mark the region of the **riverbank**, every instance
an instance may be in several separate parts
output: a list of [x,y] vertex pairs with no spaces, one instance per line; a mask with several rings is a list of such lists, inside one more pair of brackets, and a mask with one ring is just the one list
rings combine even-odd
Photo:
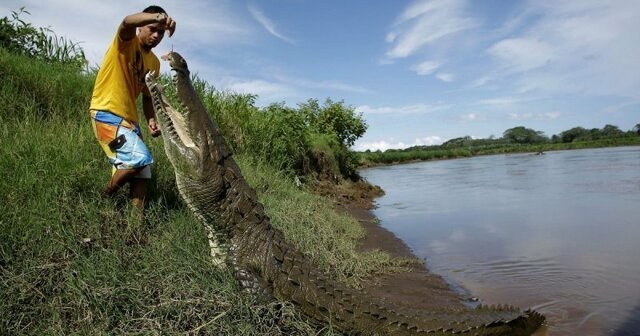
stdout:
[[[364,196],[360,198],[338,197],[336,208],[339,213],[345,213],[356,219],[365,230],[366,234],[357,247],[360,252],[381,251],[388,253],[394,258],[402,258],[412,261],[407,264],[408,268],[404,271],[379,274],[361,283],[362,289],[374,297],[381,298],[388,307],[395,307],[407,311],[421,311],[442,309],[443,307],[454,309],[477,304],[478,299],[469,295],[461,288],[455,289],[440,276],[430,271],[425,264],[426,260],[419,259],[405,242],[380,225],[379,221],[372,211],[375,207],[375,198],[381,196],[383,192],[380,187],[369,185],[369,189],[377,192],[352,192]],[[546,324],[532,334],[532,336],[546,336],[549,331]]]
[[638,183],[639,147],[622,147],[550,152],[546,155],[503,155],[362,170],[362,176],[384,188],[388,196],[376,200],[380,208],[375,210],[382,223],[414,248],[418,256],[429,258],[428,268],[446,278],[463,285],[471,294],[490,304],[510,304],[526,309],[530,307],[546,315],[550,330],[548,335],[627,335],[630,324],[640,327],[636,294],[640,262],[630,257],[636,250],[638,231],[633,219],[638,217],[637,203],[640,189]]
[[355,183],[346,182],[342,185],[326,184],[316,185],[315,192],[333,198],[336,202],[336,208],[337,212],[350,215],[358,221],[366,233],[357,246],[358,252],[364,252],[381,251],[387,253],[393,258],[404,260],[405,269],[378,273],[360,284],[363,290],[375,297],[379,297],[388,304],[414,310],[430,310],[444,307],[457,308],[463,308],[466,297],[452,289],[442,277],[429,271],[425,264],[424,260],[420,260],[402,240],[380,225],[372,210],[375,206],[375,198],[384,195],[383,189],[363,181]]
[[358,247],[360,251],[380,250],[388,253],[394,257],[415,259],[415,262],[411,263],[407,271],[380,275],[375,278],[363,283],[363,289],[373,296],[382,298],[385,302],[404,307],[419,310],[430,310],[445,307],[462,308],[464,299],[461,295],[453,290],[442,277],[429,271],[422,260],[418,259],[407,245],[392,233],[381,226],[371,210],[356,204],[342,205],[339,211],[346,212],[358,220],[366,231],[366,235]]

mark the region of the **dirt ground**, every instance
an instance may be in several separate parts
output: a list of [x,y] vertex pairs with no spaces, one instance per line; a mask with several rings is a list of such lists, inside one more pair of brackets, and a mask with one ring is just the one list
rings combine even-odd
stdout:
[[[404,272],[381,275],[363,283],[363,291],[381,299],[388,308],[396,307],[405,312],[413,311],[418,314],[422,311],[445,309],[468,308],[478,305],[477,300],[451,288],[442,277],[430,272],[422,261],[417,261],[408,272]],[[331,183],[319,183],[314,186],[314,191],[318,194],[330,197],[335,200],[337,210],[344,213],[348,213],[359,221],[366,231],[366,236],[360,243],[359,248],[363,251],[375,249],[386,251],[393,256],[414,258],[418,259],[407,245],[388,230],[380,226],[372,211],[374,204],[374,199],[384,194],[380,188],[363,181],[337,184]],[[545,325],[533,334],[533,336],[547,336],[547,326]]]
[[[410,271],[406,272],[382,275],[363,284],[364,291],[385,301],[388,306],[399,306],[409,310],[431,310],[444,307],[453,308],[463,307],[464,298],[449,287],[443,278],[430,272],[422,262],[416,262]],[[392,233],[379,225],[371,210],[374,205],[374,199],[385,193],[379,188],[364,181],[354,182],[345,182],[338,184],[325,181],[317,183],[314,187],[315,193],[326,196],[336,200],[337,211],[348,213],[358,220],[366,231],[366,236],[359,246],[362,251],[376,249],[389,252],[392,256],[416,258],[408,246]]]
[[[411,270],[406,272],[383,275],[364,284],[364,291],[382,299],[388,304],[411,309],[422,310],[446,307],[452,308],[457,307],[463,307],[463,298],[457,293],[452,290],[442,277],[429,272],[423,263],[415,263]],[[361,225],[366,229],[367,234],[360,246],[361,250],[377,249],[389,252],[392,256],[407,257],[415,257],[407,245],[392,233],[379,225],[370,208],[372,204],[358,203],[339,204],[339,210],[347,212],[360,221]]]

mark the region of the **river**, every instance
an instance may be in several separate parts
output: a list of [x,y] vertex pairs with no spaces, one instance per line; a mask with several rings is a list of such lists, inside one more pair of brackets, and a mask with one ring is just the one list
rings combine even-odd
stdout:
[[543,155],[521,154],[498,155],[377,167],[360,171],[363,177],[384,189],[386,194],[377,200],[377,207],[374,211],[381,225],[406,242],[417,256],[424,259],[432,272],[442,275],[454,288],[487,304],[507,303],[524,308],[533,307],[548,317],[547,335],[640,335],[640,147],[618,147],[614,148],[548,152]]

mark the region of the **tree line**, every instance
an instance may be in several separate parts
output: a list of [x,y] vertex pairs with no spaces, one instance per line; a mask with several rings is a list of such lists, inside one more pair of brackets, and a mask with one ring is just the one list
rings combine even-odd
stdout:
[[503,139],[509,143],[531,144],[544,143],[569,143],[577,141],[588,141],[633,136],[640,133],[640,123],[634,126],[634,128],[628,131],[623,131],[617,126],[609,124],[600,129],[598,128],[587,129],[582,127],[575,127],[560,133],[551,137],[546,137],[542,131],[538,131],[522,126],[511,128],[507,130],[503,133]]
[[502,137],[498,138],[494,136],[479,139],[466,136],[451,139],[440,145],[422,146],[415,146],[404,149],[389,149],[385,151],[368,151],[358,153],[360,167],[422,160],[446,159],[484,155],[523,152],[534,152],[541,153],[545,151],[632,145],[640,145],[640,122],[630,130],[624,131],[617,126],[608,124],[601,128],[588,129],[581,127],[575,127],[550,137],[546,136],[544,132],[521,126],[510,128],[504,131]]

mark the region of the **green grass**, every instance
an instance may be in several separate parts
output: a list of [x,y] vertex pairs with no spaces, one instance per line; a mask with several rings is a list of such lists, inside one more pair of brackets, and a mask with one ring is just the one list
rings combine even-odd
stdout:
[[401,259],[392,259],[388,253],[377,251],[362,253],[356,252],[358,242],[364,237],[365,231],[353,217],[337,213],[332,200],[312,194],[297,187],[292,179],[265,164],[257,163],[250,158],[239,158],[239,162],[245,177],[254,186],[270,217],[274,226],[282,230],[289,241],[293,243],[327,272],[335,274],[339,281],[357,288],[360,282],[374,274],[401,271],[408,261]]
[[[124,192],[112,200],[102,200],[99,194],[109,178],[109,166],[92,133],[87,110],[93,80],[91,76],[67,70],[63,65],[53,65],[5,52],[0,48],[0,185],[0,334],[64,335],[201,333],[231,335],[278,335],[284,332],[303,335],[333,335],[331,328],[311,326],[285,302],[282,310],[276,310],[274,302],[259,302],[241,291],[227,268],[215,268],[208,258],[208,246],[202,225],[189,212],[177,193],[172,169],[164,154],[162,140],[146,137],[156,160],[145,221],[138,222]],[[331,200],[317,196],[295,186],[292,178],[254,157],[239,155],[238,160],[244,174],[257,191],[274,225],[285,232],[285,236],[323,269],[331,268],[338,279],[357,287],[361,280],[378,273],[401,269],[404,261],[392,259],[382,252],[357,253],[354,248],[364,232],[351,217],[336,214]]]

